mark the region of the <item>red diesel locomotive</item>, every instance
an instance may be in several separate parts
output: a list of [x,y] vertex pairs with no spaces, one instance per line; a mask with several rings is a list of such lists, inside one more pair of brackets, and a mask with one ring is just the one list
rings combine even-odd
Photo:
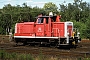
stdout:
[[28,44],[32,44],[32,43],[40,45],[41,44],[53,46],[69,45],[72,46],[70,45],[75,45],[81,40],[79,35],[80,35],[78,31],[77,35],[76,37],[74,32],[73,28],[74,30],[73,26],[73,22],[60,22],[60,18],[62,18],[58,15],[54,16],[53,15],[45,16],[39,15],[36,20],[36,22],[26,22],[16,23],[15,28],[14,39],[15,37],[15,41],[18,45],[19,42],[24,44],[24,45]]

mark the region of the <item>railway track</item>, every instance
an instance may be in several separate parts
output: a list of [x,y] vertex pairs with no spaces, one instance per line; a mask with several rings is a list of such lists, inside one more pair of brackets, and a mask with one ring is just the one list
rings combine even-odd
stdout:
[[12,44],[8,43],[10,44],[6,43],[8,44],[0,44],[0,50],[4,50],[10,53],[14,52],[19,53],[28,53],[37,55],[40,54],[52,56],[58,56],[71,57],[90,57],[90,43],[89,46],[85,45],[84,45],[81,47],[79,47],[75,49],[65,50],[67,49],[60,49],[48,47],[41,47],[27,46],[19,46],[15,47],[14,44],[10,43]]

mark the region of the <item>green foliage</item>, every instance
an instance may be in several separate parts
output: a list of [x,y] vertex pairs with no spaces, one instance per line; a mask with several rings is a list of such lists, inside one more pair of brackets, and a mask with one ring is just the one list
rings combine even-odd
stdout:
[[20,54],[18,57],[19,60],[34,60],[34,58],[31,58],[33,57],[29,54]]
[[74,0],[74,3],[68,3],[67,5],[61,4],[60,5],[60,12],[61,10],[60,14],[62,15],[62,19],[65,21],[76,20],[77,22],[81,22],[85,23],[86,22],[86,18],[88,18],[90,14],[89,15],[90,9],[90,4],[87,3],[82,1],[83,0]]
[[43,50],[39,49],[39,54],[38,59],[41,60],[45,60],[44,57],[43,53],[42,55],[42,51]]
[[5,5],[1,10],[0,8],[0,34],[7,34],[5,33],[9,34],[11,28],[14,34],[14,28],[15,24],[22,21],[26,22],[31,21],[35,21],[35,17],[38,16],[39,12],[40,14],[42,10],[43,12],[43,9],[36,7],[31,8],[29,5],[28,7],[26,3],[23,3],[22,7],[18,5],[16,6],[12,6],[9,4]]
[[[87,20],[86,24],[86,28],[84,34],[85,32],[86,36],[85,34],[86,38],[90,39],[90,20]],[[89,19],[90,19],[90,18],[89,17]]]
[[89,26],[90,26],[89,24],[90,20],[90,3],[85,2],[81,0],[74,0],[74,2],[72,3],[68,3],[67,5],[63,4],[58,4],[60,5],[60,9],[58,9],[58,7],[52,2],[45,3],[45,5],[43,7],[43,8],[36,7],[38,6],[32,8],[31,6],[27,6],[27,4],[25,3],[22,4],[22,8],[20,5],[14,6],[13,6],[10,4],[5,5],[1,10],[0,8],[0,34],[7,34],[5,33],[9,34],[10,30],[11,28],[14,34],[14,28],[15,24],[22,21],[26,22],[27,21],[33,21],[37,20],[34,18],[39,15],[37,14],[43,13],[44,15],[48,15],[48,13],[52,11],[53,12],[57,14],[60,14],[61,16],[61,21],[73,21],[74,23],[74,27],[78,29],[80,31],[81,35],[81,37],[86,38],[90,38],[90,30]]
[[73,21],[74,23],[74,28],[75,28],[80,32],[81,38],[86,38],[86,32],[85,28],[86,30],[86,25],[84,23],[80,22]]
[[34,58],[29,54],[22,54],[12,53],[8,53],[3,50],[0,50],[0,60],[34,60]]
[[60,4],[60,11],[61,17],[62,15],[61,21],[73,21],[74,23],[74,27],[78,29],[78,31],[80,31],[82,39],[83,38],[89,38],[90,40],[90,26],[89,28],[90,24],[90,4],[85,2],[81,0],[75,0],[73,1],[75,2],[71,3],[66,4],[68,5]]
[[52,2],[48,2],[47,4],[46,2],[43,8],[46,12],[48,14],[50,12],[52,12],[57,13],[58,11],[57,12],[58,7],[53,3]]
[[[14,53],[9,53],[4,50],[0,50],[0,60],[59,60],[58,57],[54,58],[52,57],[54,56],[50,57],[45,58],[45,57],[42,53],[40,49],[40,54],[39,55],[34,57],[30,54],[22,53],[16,53],[12,52]],[[82,57],[75,59],[78,60],[90,60],[90,58],[87,58],[86,54],[85,57],[82,58]],[[62,58],[61,57],[61,59],[62,59]],[[67,57],[67,59],[68,59],[68,58]]]
[[15,60],[16,59],[18,55],[16,53],[12,53],[10,54],[4,51],[5,50],[0,50],[0,59],[5,59],[10,60],[8,59],[13,60]]

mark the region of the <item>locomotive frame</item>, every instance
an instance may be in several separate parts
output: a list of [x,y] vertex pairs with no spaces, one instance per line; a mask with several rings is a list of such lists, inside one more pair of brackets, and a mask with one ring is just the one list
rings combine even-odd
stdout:
[[81,42],[80,34],[78,31],[77,36],[74,35],[76,34],[72,32],[74,32],[73,29],[74,29],[73,26],[73,22],[60,22],[60,18],[62,18],[58,15],[54,16],[38,16],[36,22],[30,22],[16,23],[15,27],[15,31],[14,38],[17,45],[19,42],[23,43],[23,45],[32,44],[32,43],[35,44],[42,45],[42,44],[51,46],[55,46],[57,47],[60,46],[58,47],[63,46],[75,46],[80,40]]

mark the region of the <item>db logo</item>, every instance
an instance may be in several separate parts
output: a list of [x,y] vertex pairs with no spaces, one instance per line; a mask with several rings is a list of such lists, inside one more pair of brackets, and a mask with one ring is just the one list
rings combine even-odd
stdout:
[[41,32],[41,27],[39,27],[38,30],[38,32]]

